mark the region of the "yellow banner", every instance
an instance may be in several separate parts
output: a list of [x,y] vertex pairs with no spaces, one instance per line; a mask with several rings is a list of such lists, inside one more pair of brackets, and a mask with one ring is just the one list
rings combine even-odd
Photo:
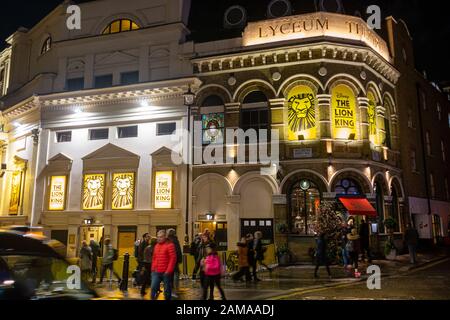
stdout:
[[50,185],[49,194],[49,208],[48,206],[49,211],[61,211],[65,210],[66,188],[66,184],[67,176],[52,176]]
[[377,128],[377,122],[376,111],[377,101],[374,94],[370,91],[367,96],[368,100],[368,112],[369,134],[369,139],[374,145],[378,145]]
[[172,187],[173,179],[173,171],[157,171],[155,175],[155,209],[172,209],[172,203],[173,191]]
[[11,187],[10,203],[9,210],[9,214],[13,215],[17,215],[18,213],[20,201],[22,182],[22,172],[20,171],[15,171],[12,176]]
[[104,201],[105,179],[105,174],[84,174],[83,201],[83,210],[104,210]]
[[313,90],[309,87],[305,85],[300,85],[291,90],[288,95],[288,139],[291,141],[298,141],[301,135],[304,140],[312,140],[316,139],[316,98]]
[[133,209],[134,205],[134,199],[135,177],[135,173],[113,173],[113,183],[112,206],[112,210],[129,210]]
[[332,126],[333,138],[336,139],[349,140],[354,133],[356,139],[357,126],[356,119],[356,100],[355,96],[353,92],[348,86],[344,85],[338,85],[333,89],[332,94]]

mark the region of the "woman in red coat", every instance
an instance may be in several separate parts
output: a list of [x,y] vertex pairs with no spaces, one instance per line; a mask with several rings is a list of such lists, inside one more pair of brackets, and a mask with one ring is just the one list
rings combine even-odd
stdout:
[[157,235],[157,243],[154,249],[151,267],[152,269],[151,296],[152,300],[155,300],[162,281],[164,284],[164,295],[166,300],[171,300],[172,295],[171,280],[177,260],[176,250],[174,244],[167,239],[165,230],[160,230]]

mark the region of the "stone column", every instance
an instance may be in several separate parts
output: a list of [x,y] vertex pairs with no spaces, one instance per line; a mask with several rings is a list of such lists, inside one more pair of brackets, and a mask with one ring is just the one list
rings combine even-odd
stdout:
[[319,116],[315,118],[320,120],[317,126],[318,130],[318,138],[324,140],[328,140],[332,138],[331,121],[331,95],[327,94],[319,94],[317,96]]
[[269,100],[270,120],[271,125],[269,129],[275,130],[279,130],[279,134],[280,140],[285,140],[287,137],[287,132],[285,124],[287,123],[287,112],[285,106],[285,98],[279,99],[273,99]]
[[140,47],[139,60],[139,82],[147,82],[150,80],[149,75],[149,45],[144,45]]
[[357,98],[360,112],[360,139],[368,143],[369,141],[369,128],[368,109],[368,105],[369,101],[367,97],[359,97]]
[[282,194],[283,195],[273,195],[272,198],[274,214],[274,242],[277,247],[287,244],[287,234],[281,233],[279,229],[280,225],[285,225],[287,229],[289,225],[287,207],[288,209],[287,202],[287,196]]
[[376,117],[377,131],[377,135],[379,138],[379,145],[383,144],[385,137],[386,139],[385,121],[385,117],[386,109],[382,106],[377,106],[376,109]]
[[240,112],[241,104],[239,103],[229,103],[225,104],[225,127],[228,128],[234,128],[236,129],[240,127]]
[[240,239],[240,205],[241,199],[240,195],[233,195],[227,197],[228,208],[227,217],[227,233],[228,250],[233,249],[235,245]]
[[398,146],[399,141],[398,132],[398,116],[396,115],[391,115],[391,149],[394,150],[398,150],[399,148],[399,144]]
[[86,89],[93,88],[94,86],[94,60],[95,58],[93,54],[89,54],[85,56],[84,76],[84,88]]

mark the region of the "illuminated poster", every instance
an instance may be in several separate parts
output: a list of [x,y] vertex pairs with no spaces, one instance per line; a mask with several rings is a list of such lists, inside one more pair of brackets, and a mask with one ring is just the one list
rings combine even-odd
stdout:
[[157,171],[155,177],[155,209],[172,209],[172,196],[173,192],[172,187],[172,178],[173,174],[172,171]]
[[314,93],[310,87],[303,85],[296,87],[289,92],[288,97],[288,134],[289,140],[298,140],[301,134],[305,140],[311,140],[316,138],[316,126],[315,111],[316,101]]
[[335,139],[339,139],[348,140],[352,134],[356,134],[356,100],[355,96],[353,92],[348,86],[344,85],[338,85],[333,89],[332,94],[332,126],[333,136]]
[[135,177],[134,173],[113,173],[113,183],[112,206],[112,210],[120,210],[133,209],[134,199],[134,195]]
[[368,113],[369,133],[369,139],[373,144],[378,145],[377,132],[377,128],[376,107],[376,100],[374,94],[371,92],[369,92],[367,98],[368,96]]
[[65,208],[66,186],[66,176],[52,176],[51,179],[49,194],[49,211],[63,211]]
[[203,144],[222,144],[224,139],[224,113],[211,113],[213,114],[202,115],[202,128],[203,134],[202,136]]
[[104,210],[104,201],[105,179],[105,174],[86,174],[84,176],[83,199],[83,210]]
[[19,210],[20,198],[21,194],[22,178],[22,171],[14,171],[12,177],[11,188],[10,203],[9,210],[9,214],[13,215],[17,215]]

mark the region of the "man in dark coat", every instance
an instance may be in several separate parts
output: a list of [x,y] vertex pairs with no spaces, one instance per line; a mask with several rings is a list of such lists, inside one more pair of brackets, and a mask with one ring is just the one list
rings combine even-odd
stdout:
[[248,260],[249,270],[251,267],[251,273],[253,276],[253,280],[256,281],[260,281],[257,276],[257,262],[255,254],[254,245],[254,238],[252,234],[248,234],[247,233],[246,238],[248,249]]
[[316,263],[314,275],[315,278],[318,278],[318,272],[320,265],[325,266],[328,274],[329,278],[331,278],[331,272],[329,267],[329,263],[327,247],[327,242],[325,234],[322,233],[317,239],[316,254],[315,259],[316,257]]
[[404,239],[408,247],[410,258],[410,260],[411,264],[415,264],[417,261],[416,251],[419,239],[419,235],[416,229],[411,226],[408,222],[407,227],[405,233]]
[[177,237],[175,229],[170,229],[167,232],[169,242],[170,241],[174,244],[176,252],[177,260],[175,266],[174,272],[172,275],[171,283],[172,289],[172,297],[174,298],[178,298],[177,294],[173,291],[179,287],[179,281],[180,273],[179,266],[183,261],[182,262],[183,256],[181,246]]
[[362,222],[360,226],[359,237],[360,235],[360,242],[362,257],[363,262],[365,258],[365,254],[367,253],[367,258],[369,263],[371,263],[372,262],[370,250],[370,233],[369,224],[364,220],[362,220]]

